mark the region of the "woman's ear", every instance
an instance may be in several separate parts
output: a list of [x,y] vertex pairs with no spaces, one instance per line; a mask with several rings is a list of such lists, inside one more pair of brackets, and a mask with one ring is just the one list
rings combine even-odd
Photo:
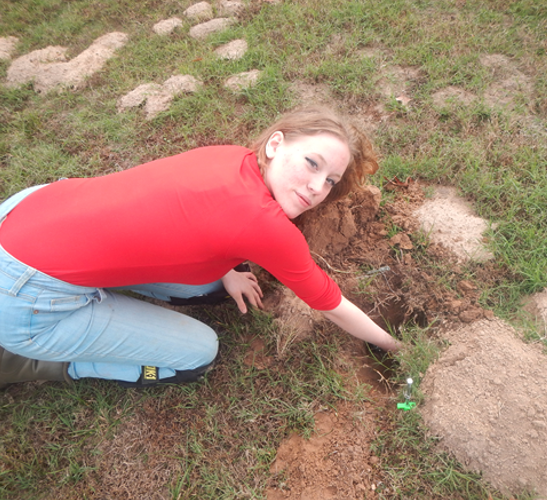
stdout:
[[268,159],[272,159],[274,157],[279,146],[283,142],[284,134],[280,131],[276,131],[271,135],[266,144],[265,152]]

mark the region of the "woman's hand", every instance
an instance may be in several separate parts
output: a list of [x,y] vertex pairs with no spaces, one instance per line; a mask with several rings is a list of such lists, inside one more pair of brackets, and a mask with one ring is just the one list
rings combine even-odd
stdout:
[[247,313],[247,307],[243,297],[245,297],[252,306],[262,309],[263,307],[261,300],[263,294],[256,278],[252,272],[238,272],[234,270],[230,270],[221,280],[227,292],[235,301],[240,311],[243,313]]

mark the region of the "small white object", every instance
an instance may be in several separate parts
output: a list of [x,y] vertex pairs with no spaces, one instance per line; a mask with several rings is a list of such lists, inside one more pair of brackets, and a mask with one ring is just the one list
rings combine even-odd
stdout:
[[403,390],[403,394],[406,400],[409,401],[411,398],[412,393],[412,389],[413,379],[411,378],[407,378],[406,383],[407,381],[407,385],[404,391]]

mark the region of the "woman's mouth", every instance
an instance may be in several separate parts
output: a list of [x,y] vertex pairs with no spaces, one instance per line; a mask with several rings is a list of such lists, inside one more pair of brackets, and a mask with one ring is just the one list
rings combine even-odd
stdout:
[[305,196],[302,195],[298,193],[296,193],[302,205],[307,208],[311,206],[311,200]]

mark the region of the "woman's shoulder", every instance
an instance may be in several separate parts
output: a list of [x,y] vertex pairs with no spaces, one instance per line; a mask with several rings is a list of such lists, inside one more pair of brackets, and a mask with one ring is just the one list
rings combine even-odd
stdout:
[[247,156],[255,154],[251,150],[243,146],[237,145],[210,145],[192,149],[180,155],[198,157],[220,159],[226,160],[231,158],[235,159],[239,158],[241,160]]

